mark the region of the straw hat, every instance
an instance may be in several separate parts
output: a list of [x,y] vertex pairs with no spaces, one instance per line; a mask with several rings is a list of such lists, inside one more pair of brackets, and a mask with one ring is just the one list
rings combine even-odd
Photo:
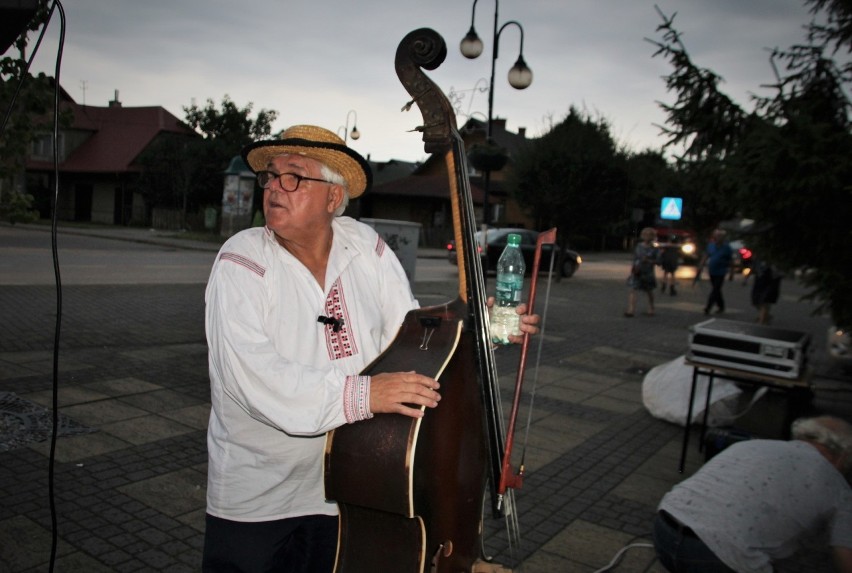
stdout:
[[284,154],[296,154],[317,160],[333,170],[341,174],[346,181],[350,198],[355,198],[361,195],[370,187],[372,180],[372,173],[369,165],[363,157],[347,146],[344,141],[334,133],[321,127],[306,125],[297,125],[288,128],[279,135],[280,139],[255,142],[243,148],[242,157],[254,172],[265,170],[272,158]]

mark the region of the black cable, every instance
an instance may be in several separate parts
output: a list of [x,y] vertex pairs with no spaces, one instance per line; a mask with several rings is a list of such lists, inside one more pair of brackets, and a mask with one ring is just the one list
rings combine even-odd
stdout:
[[59,195],[59,150],[58,146],[59,134],[60,73],[65,33],[65,15],[64,10],[59,0],[54,0],[54,7],[58,7],[60,16],[60,31],[55,72],[53,161],[54,175],[54,192],[51,231],[51,240],[56,287],[56,316],[53,359],[53,424],[50,448],[48,482],[52,530],[50,563],[49,572],[54,571],[58,541],[58,528],[54,486],[55,478],[55,453],[59,424],[58,379],[59,350],[62,314],[62,292],[57,243],[57,218]]
[[59,152],[60,74],[65,34],[65,12],[59,0],[54,0],[47,14],[40,34],[18,82],[0,128],[0,137],[4,134],[24,82],[29,75],[32,62],[37,53],[55,9],[59,8],[60,20],[60,32],[55,69],[54,87],[53,150],[54,194],[52,209],[51,241],[57,297],[57,302],[53,358],[52,387],[52,427],[50,447],[48,475],[48,490],[51,520],[51,551],[49,571],[54,572],[58,542],[58,528],[54,486],[55,480],[55,451],[59,425],[58,382],[58,366],[62,311],[62,294],[57,245],[57,208],[59,196]]
[[[54,8],[58,8],[60,17],[60,31],[55,70],[54,105],[53,142],[54,195],[52,209],[51,240],[56,289],[56,317],[53,356],[52,429],[49,460],[48,484],[52,532],[49,572],[54,571],[58,541],[58,528],[54,486],[55,478],[55,454],[59,425],[58,380],[59,350],[62,314],[62,292],[57,243],[57,218],[59,195],[59,149],[60,75],[66,24],[64,9],[58,0],[54,0],[51,16]],[[45,25],[49,23],[50,15]]]

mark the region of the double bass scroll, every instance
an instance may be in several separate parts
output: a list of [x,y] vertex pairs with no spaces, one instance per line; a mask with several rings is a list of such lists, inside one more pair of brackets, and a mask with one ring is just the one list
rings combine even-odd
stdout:
[[402,110],[407,111],[413,104],[417,104],[423,119],[423,125],[416,129],[423,133],[424,148],[427,153],[443,153],[451,150],[452,140],[452,131],[456,130],[455,115],[446,97],[434,83],[423,73],[422,69],[435,70],[445,59],[447,54],[446,43],[438,33],[428,28],[422,28],[409,33],[399,44],[395,59],[395,66],[398,77],[407,91],[413,98]]

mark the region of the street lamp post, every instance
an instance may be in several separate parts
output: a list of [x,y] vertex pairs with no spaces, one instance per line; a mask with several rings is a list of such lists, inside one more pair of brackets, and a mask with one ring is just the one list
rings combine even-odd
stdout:
[[[500,35],[507,26],[516,25],[520,31],[520,46],[518,59],[508,73],[508,80],[511,86],[517,89],[524,89],[532,83],[532,72],[523,59],[523,47],[524,33],[522,25],[515,20],[508,21],[498,28],[498,22],[499,0],[495,0],[495,5],[492,42],[492,55],[490,84],[488,96],[488,119],[486,129],[487,144],[493,143],[492,135],[494,86],[496,61],[498,57]],[[476,33],[474,25],[477,0],[473,1],[472,16],[470,29],[460,44],[460,50],[465,57],[471,59],[477,58],[483,52],[483,43]],[[486,229],[489,222],[489,209],[490,170],[485,170],[484,180],[483,224]]]
[[[359,139],[361,135],[357,128],[357,114],[355,110],[351,110],[347,113],[345,126],[340,126],[338,129],[338,136],[343,129],[343,134],[344,142],[348,144],[348,139],[351,135],[351,139],[355,140]],[[353,125],[351,132],[349,130],[349,122],[350,116],[354,116]]]

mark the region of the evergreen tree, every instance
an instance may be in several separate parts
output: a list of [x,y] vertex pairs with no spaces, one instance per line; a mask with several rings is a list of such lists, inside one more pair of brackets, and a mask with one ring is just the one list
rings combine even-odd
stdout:
[[676,104],[662,107],[668,112],[665,131],[670,137],[668,145],[681,144],[685,151],[679,160],[690,181],[696,207],[705,222],[719,221],[739,211],[758,221],[749,240],[761,256],[790,271],[799,270],[805,284],[812,287],[808,296],[820,302],[817,311],[829,311],[837,326],[852,327],[852,257],[848,249],[852,211],[852,135],[850,131],[850,103],[847,93],[852,73],[850,63],[839,67],[834,58],[839,53],[848,57],[852,44],[852,9],[846,0],[806,0],[813,17],[808,27],[807,43],[773,51],[770,60],[775,77],[773,97],[756,98],[754,110],[748,113],[718,90],[718,75],[693,65],[671,18],[663,17],[657,53],[666,56],[675,70],[667,79],[667,87],[677,95]]

